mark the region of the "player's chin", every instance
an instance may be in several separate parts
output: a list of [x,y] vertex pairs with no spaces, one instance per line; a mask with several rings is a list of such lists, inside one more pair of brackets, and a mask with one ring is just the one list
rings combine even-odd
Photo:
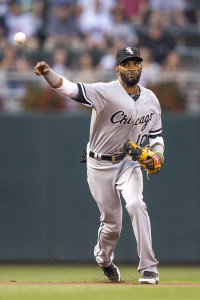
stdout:
[[130,86],[138,84],[138,83],[140,79],[140,75],[136,74],[132,75],[129,75],[127,78],[127,85],[131,85]]
[[140,81],[136,78],[132,78],[134,79],[128,79],[126,82],[126,84],[129,86],[133,86],[135,85]]

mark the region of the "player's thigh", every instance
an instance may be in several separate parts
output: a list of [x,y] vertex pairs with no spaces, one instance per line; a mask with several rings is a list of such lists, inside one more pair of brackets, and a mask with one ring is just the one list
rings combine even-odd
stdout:
[[119,191],[116,188],[116,180],[118,171],[114,166],[97,169],[91,168],[89,165],[87,168],[88,183],[90,188],[91,193],[97,204],[99,208],[102,218],[103,222],[118,222],[118,220],[121,220],[122,213],[120,195]]
[[119,182],[121,184],[117,187],[119,188],[126,203],[127,204],[135,202],[135,203],[143,201],[143,177],[141,169],[139,166],[130,165],[130,167],[125,170],[122,176],[123,178],[117,182]]

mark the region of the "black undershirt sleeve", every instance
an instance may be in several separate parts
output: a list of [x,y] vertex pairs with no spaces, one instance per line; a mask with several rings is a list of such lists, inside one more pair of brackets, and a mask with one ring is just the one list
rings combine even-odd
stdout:
[[79,92],[78,97],[76,98],[74,98],[72,99],[80,103],[87,104],[88,104],[88,102],[85,98],[81,87],[80,83],[77,83],[78,88]]

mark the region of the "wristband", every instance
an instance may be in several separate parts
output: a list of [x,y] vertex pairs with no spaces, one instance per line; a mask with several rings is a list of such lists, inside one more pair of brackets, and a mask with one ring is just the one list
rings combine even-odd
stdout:
[[56,73],[51,69],[50,68],[48,73],[44,75],[44,77],[49,84],[49,86],[50,84],[52,88],[58,88],[62,86],[63,80],[61,76]]
[[160,152],[154,152],[157,154],[161,157],[161,163],[165,162],[164,161],[164,157],[162,153]]

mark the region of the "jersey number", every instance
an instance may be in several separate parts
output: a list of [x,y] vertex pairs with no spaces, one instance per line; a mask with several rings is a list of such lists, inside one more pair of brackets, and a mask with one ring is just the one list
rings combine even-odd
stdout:
[[139,134],[137,138],[136,144],[140,146],[141,146],[148,137],[148,135],[147,134],[141,135],[143,134]]

